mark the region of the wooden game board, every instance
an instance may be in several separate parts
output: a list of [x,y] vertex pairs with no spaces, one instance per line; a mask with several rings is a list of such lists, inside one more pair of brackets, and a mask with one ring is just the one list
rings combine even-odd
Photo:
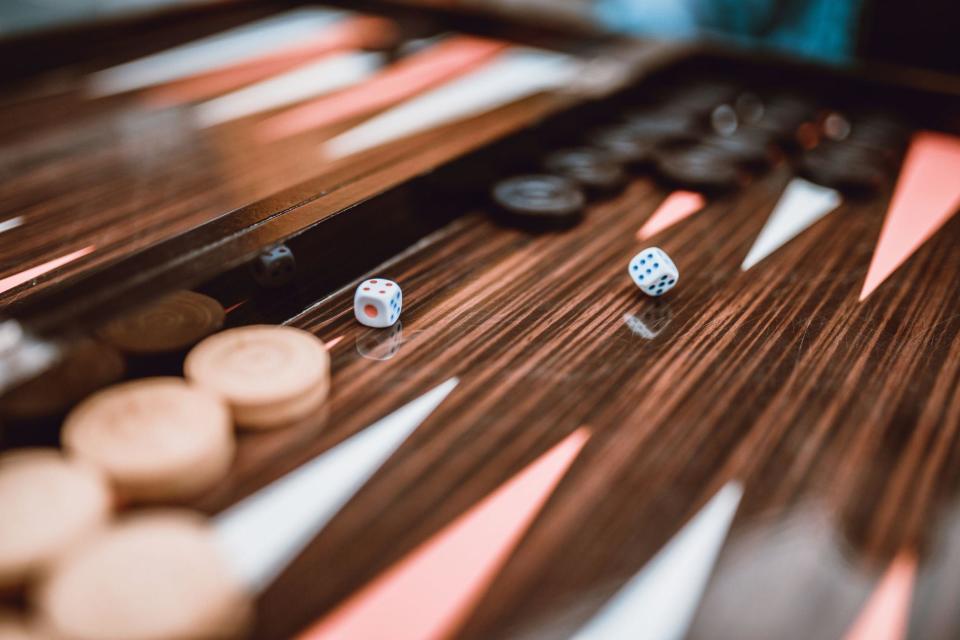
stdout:
[[[385,637],[536,638],[688,637],[693,638],[954,638],[960,631],[958,468],[960,461],[960,223],[951,207],[901,223],[889,217],[898,171],[874,193],[845,196],[748,268],[743,264],[796,171],[784,160],[736,190],[704,194],[703,205],[665,219],[661,207],[677,189],[638,169],[622,194],[592,201],[583,222],[568,230],[537,232],[502,225],[485,195],[491,184],[644,98],[655,81],[684,82],[705,70],[736,74],[746,83],[790,82],[838,105],[878,96],[916,128],[956,133],[955,98],[860,82],[832,93],[817,84],[834,75],[822,70],[700,55],[614,96],[560,114],[583,99],[547,93],[317,169],[303,164],[327,132],[314,132],[275,148],[231,160],[256,119],[212,133],[187,134],[170,111],[147,116],[127,103],[52,123],[76,97],[41,98],[40,133],[6,131],[5,157],[20,172],[1,186],[5,213],[23,215],[23,225],[0,234],[1,278],[92,245],[97,248],[69,265],[2,293],[9,315],[44,337],[68,337],[163,291],[190,285],[214,297],[228,309],[227,327],[270,321],[303,328],[326,340],[332,356],[332,395],[321,413],[288,429],[241,436],[236,464],[223,484],[190,505],[214,517],[303,465],[319,460],[393,412],[442,386],[445,394],[366,482],[259,595],[254,638],[331,637],[375,620]],[[364,328],[353,319],[352,289],[366,273],[401,283],[405,302],[401,323],[386,331]],[[171,183],[171,190],[141,199],[123,140],[106,143],[124,118],[142,118],[154,139],[183,136],[148,166],[150,184]],[[661,299],[641,295],[626,274],[628,259],[651,244],[667,250],[681,271],[680,285]],[[281,239],[297,254],[300,277],[291,287],[268,291],[251,283],[244,262]],[[55,441],[57,424],[7,424],[4,446]],[[134,376],[177,370],[183,354],[133,367]],[[917,240],[881,246],[885,225]],[[6,108],[26,112],[24,104],[11,97]],[[653,217],[659,230],[638,238]]]

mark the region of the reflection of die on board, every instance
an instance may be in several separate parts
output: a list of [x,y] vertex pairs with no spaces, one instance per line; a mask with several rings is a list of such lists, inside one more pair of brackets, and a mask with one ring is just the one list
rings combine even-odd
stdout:
[[403,342],[403,335],[402,322],[398,321],[386,331],[376,330],[367,331],[356,337],[356,347],[358,354],[365,358],[382,361],[389,360],[397,354]]
[[672,313],[669,306],[664,304],[653,304],[637,314],[626,313],[622,319],[632,333],[648,340],[654,339],[669,325],[672,318]]

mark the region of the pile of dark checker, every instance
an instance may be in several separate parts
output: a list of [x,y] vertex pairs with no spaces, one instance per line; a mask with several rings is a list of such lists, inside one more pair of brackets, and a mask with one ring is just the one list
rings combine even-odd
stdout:
[[589,128],[580,136],[580,146],[548,150],[541,158],[537,171],[505,178],[494,185],[491,195],[500,212],[517,222],[533,220],[551,226],[569,226],[580,221],[584,207],[591,200],[616,195],[632,175],[653,175],[670,187],[716,192],[744,187],[756,177],[785,162],[791,163],[799,175],[819,184],[852,193],[872,193],[889,179],[908,134],[908,127],[894,116],[877,110],[828,108],[801,94],[748,88],[730,82],[704,80],[660,87],[639,104],[621,110],[614,119]]

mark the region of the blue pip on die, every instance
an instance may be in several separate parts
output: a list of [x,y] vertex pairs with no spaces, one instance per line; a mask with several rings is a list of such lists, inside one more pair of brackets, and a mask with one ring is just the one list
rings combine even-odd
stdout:
[[661,249],[657,247],[651,247],[641,251],[632,258],[628,267],[628,272],[632,280],[645,294],[656,297],[661,295],[675,286],[679,278],[679,273],[676,266],[667,254]]
[[392,326],[399,319],[402,308],[402,293],[399,285],[395,282],[381,278],[374,278],[362,282],[356,289],[354,300],[354,311],[356,319],[363,325],[375,328],[384,328]]

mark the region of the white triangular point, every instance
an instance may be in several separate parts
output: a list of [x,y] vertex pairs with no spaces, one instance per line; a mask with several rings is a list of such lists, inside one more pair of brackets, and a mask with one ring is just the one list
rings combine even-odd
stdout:
[[638,240],[645,240],[679,222],[700,210],[705,206],[705,199],[700,193],[685,191],[675,191],[667,197],[645,223],[637,233]]
[[574,640],[681,640],[689,627],[742,496],[742,488],[739,483],[730,482],[719,491],[703,509],[637,574],[574,636]]
[[744,272],[771,254],[793,238],[838,207],[842,201],[841,195],[835,190],[815,184],[799,178],[794,178],[788,185],[780,199],[741,265]]
[[442,34],[433,38],[361,84],[331,96],[318,98],[265,119],[256,126],[256,136],[265,141],[272,141],[309,131],[324,128],[381,112],[402,102],[444,83],[486,63],[508,47],[505,42],[470,36]]
[[24,220],[23,216],[17,216],[0,222],[0,233],[8,231],[18,227],[22,225]]
[[336,91],[359,83],[371,76],[385,61],[384,55],[377,53],[347,52],[323,57],[318,61],[298,67],[292,70],[208,101],[195,107],[194,116],[198,124],[203,127],[212,126]]
[[584,427],[574,432],[479,503],[420,546],[301,635],[299,640],[381,640],[439,640],[453,635],[478,602],[588,439],[590,431]]
[[251,589],[258,591],[266,587],[367,481],[406,439],[434,410],[454,388],[459,380],[452,378],[420,397],[218,515],[215,520],[216,536],[227,558],[239,576]]
[[901,640],[906,637],[908,628],[910,607],[917,573],[917,558],[912,551],[901,551],[887,570],[880,583],[868,600],[858,617],[846,635],[844,640]]
[[88,79],[89,92],[96,97],[129,91],[176,80],[246,60],[315,36],[317,31],[349,16],[350,12],[316,7],[307,7],[284,12],[94,73]]
[[543,91],[560,88],[575,78],[582,66],[574,57],[558,53],[529,49],[514,49],[503,53],[479,69],[466,74],[435,89],[407,101],[327,141],[322,151],[329,158],[343,157],[452,122],[480,114]]
[[867,297],[927,240],[935,234],[960,207],[960,138],[944,134],[924,131],[916,133],[905,157],[901,171],[860,296],[861,301]]

